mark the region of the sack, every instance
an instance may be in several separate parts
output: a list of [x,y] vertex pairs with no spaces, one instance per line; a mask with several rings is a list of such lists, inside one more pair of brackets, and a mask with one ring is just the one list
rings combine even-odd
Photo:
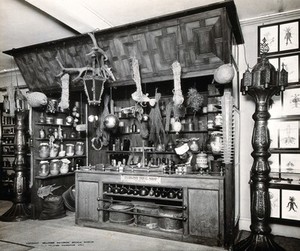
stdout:
[[50,195],[43,200],[42,207],[42,211],[40,215],[39,220],[43,220],[56,219],[61,218],[66,216],[66,212],[62,196]]

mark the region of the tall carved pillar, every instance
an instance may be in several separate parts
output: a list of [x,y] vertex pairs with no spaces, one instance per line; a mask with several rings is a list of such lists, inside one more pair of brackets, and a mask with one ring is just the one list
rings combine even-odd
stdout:
[[270,117],[268,110],[271,99],[273,95],[278,94],[283,91],[287,85],[287,73],[283,68],[281,72],[277,72],[274,67],[269,62],[265,55],[268,50],[268,46],[264,42],[261,49],[262,53],[261,61],[253,68],[251,74],[248,69],[243,76],[241,88],[243,95],[248,94],[252,97],[256,104],[255,112],[252,117],[255,122],[252,137],[252,143],[253,151],[251,154],[254,160],[251,170],[251,230],[251,235],[234,246],[232,250],[285,250],[273,241],[271,233],[271,229],[269,225],[271,209],[269,193],[269,186],[270,176],[269,178],[270,168],[268,159],[271,155],[269,151],[270,143],[270,139],[268,127],[268,120]]
[[25,111],[17,110],[15,116],[15,136],[14,141],[15,155],[15,159],[13,164],[14,172],[15,170],[14,187],[13,204],[11,208],[5,213],[0,217],[0,221],[20,221],[25,220],[30,217],[30,210],[28,209],[26,201],[27,197],[27,192],[26,169],[27,169],[26,162],[26,149],[25,130],[25,126],[24,121],[29,112]]

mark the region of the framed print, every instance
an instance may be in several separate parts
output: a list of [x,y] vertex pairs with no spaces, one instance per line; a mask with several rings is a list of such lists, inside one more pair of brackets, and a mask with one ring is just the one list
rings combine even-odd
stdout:
[[297,121],[283,121],[285,122],[280,122],[279,133],[279,147],[282,148],[299,148],[299,122]]
[[288,73],[288,83],[299,83],[299,54],[295,55],[294,55],[283,57],[280,58],[280,71],[282,68],[283,65],[284,67],[284,68]]
[[272,120],[270,121],[269,121],[268,125],[270,137],[270,148],[279,148],[279,143],[278,139],[279,135],[279,125],[278,121]]
[[278,52],[278,39],[279,41],[278,34],[279,34],[278,25],[271,25],[267,26],[263,26],[257,28],[259,28],[258,52],[258,55],[260,55],[260,46],[263,42],[263,39],[267,40],[265,42],[268,44],[269,48],[269,52],[267,53],[273,53]]
[[291,22],[283,23],[279,25],[279,38],[280,36],[279,42],[280,46],[279,47],[279,51],[283,51],[294,50],[299,49],[299,21],[293,21]]
[[282,217],[283,219],[300,220],[300,191],[294,190],[282,189],[281,207],[282,213]]
[[269,108],[269,112],[271,116],[271,118],[277,118],[281,117],[282,113],[282,109],[281,94],[280,95],[276,95],[272,97],[272,103]]
[[270,188],[269,191],[270,200],[271,208],[271,213],[270,217],[277,218],[281,217],[280,216],[280,190],[278,189]]
[[290,154],[281,154],[281,172],[292,173],[300,173],[300,155],[298,154],[288,153]]
[[296,115],[300,115],[300,89],[298,88],[294,88],[292,89],[288,89],[283,92],[283,103],[282,114],[283,116]]
[[270,58],[268,59],[269,61],[275,68],[277,71],[279,68],[279,58],[278,57],[276,58]]
[[270,168],[270,172],[272,173],[275,172],[279,172],[279,154],[275,153],[272,153],[268,160]]

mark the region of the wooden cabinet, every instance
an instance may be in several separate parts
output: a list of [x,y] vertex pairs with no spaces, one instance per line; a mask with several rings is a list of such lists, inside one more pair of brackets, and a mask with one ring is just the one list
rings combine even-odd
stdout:
[[[78,192],[76,194],[76,223],[80,225],[147,235],[162,238],[166,238],[198,243],[204,243],[210,245],[222,245],[224,241],[224,178],[220,176],[213,177],[209,176],[190,175],[174,176],[166,174],[128,173],[120,174],[117,172],[91,170],[85,171],[76,171],[76,187]],[[156,206],[160,208],[166,206],[180,208],[182,224],[182,228],[174,230],[169,229],[165,230],[161,228],[160,224],[149,226],[140,225],[137,219],[138,213],[136,205],[145,203]],[[132,212],[135,218],[134,222],[125,225],[110,221],[111,205],[120,204],[133,203],[135,208]],[[141,191],[142,188],[146,188],[163,191],[169,191],[171,188],[174,191],[182,191],[182,198],[164,196],[162,193],[158,196],[151,195],[131,194],[107,190],[109,185],[123,187],[133,187]],[[162,215],[153,214],[152,217],[158,217]],[[145,216],[150,216],[146,212]]]
[[[32,170],[32,178],[31,199],[33,206],[33,217],[38,219],[42,209],[43,199],[39,197],[37,193],[39,188],[43,186],[53,185],[59,188],[53,192],[53,194],[60,195],[75,183],[75,169],[86,164],[87,145],[86,138],[86,131],[77,131],[74,122],[73,123],[75,116],[72,116],[72,111],[75,106],[77,106],[81,115],[78,124],[85,124],[86,120],[86,104],[84,103],[79,104],[76,94],[72,94],[73,98],[70,103],[70,109],[63,111],[59,110],[56,106],[56,110],[52,112],[49,111],[48,107],[43,107],[46,109],[33,109],[32,112]],[[62,163],[67,162],[67,170],[62,171]],[[76,151],[76,144],[83,146],[80,151]]]
[[13,193],[14,169],[13,171],[14,151],[14,117],[1,111],[1,165],[0,163],[1,169],[0,168],[1,174],[1,190],[0,188],[1,194],[1,199],[12,199]]

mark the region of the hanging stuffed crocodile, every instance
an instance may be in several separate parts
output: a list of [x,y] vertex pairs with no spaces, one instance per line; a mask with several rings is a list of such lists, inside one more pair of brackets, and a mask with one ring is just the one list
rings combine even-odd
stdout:
[[133,79],[136,84],[137,90],[133,93],[131,95],[132,99],[138,103],[142,104],[145,103],[149,102],[150,105],[153,106],[155,105],[156,101],[155,99],[150,99],[148,96],[148,94],[143,94],[141,84],[141,80],[138,61],[134,56],[131,61],[132,63],[132,71]]

